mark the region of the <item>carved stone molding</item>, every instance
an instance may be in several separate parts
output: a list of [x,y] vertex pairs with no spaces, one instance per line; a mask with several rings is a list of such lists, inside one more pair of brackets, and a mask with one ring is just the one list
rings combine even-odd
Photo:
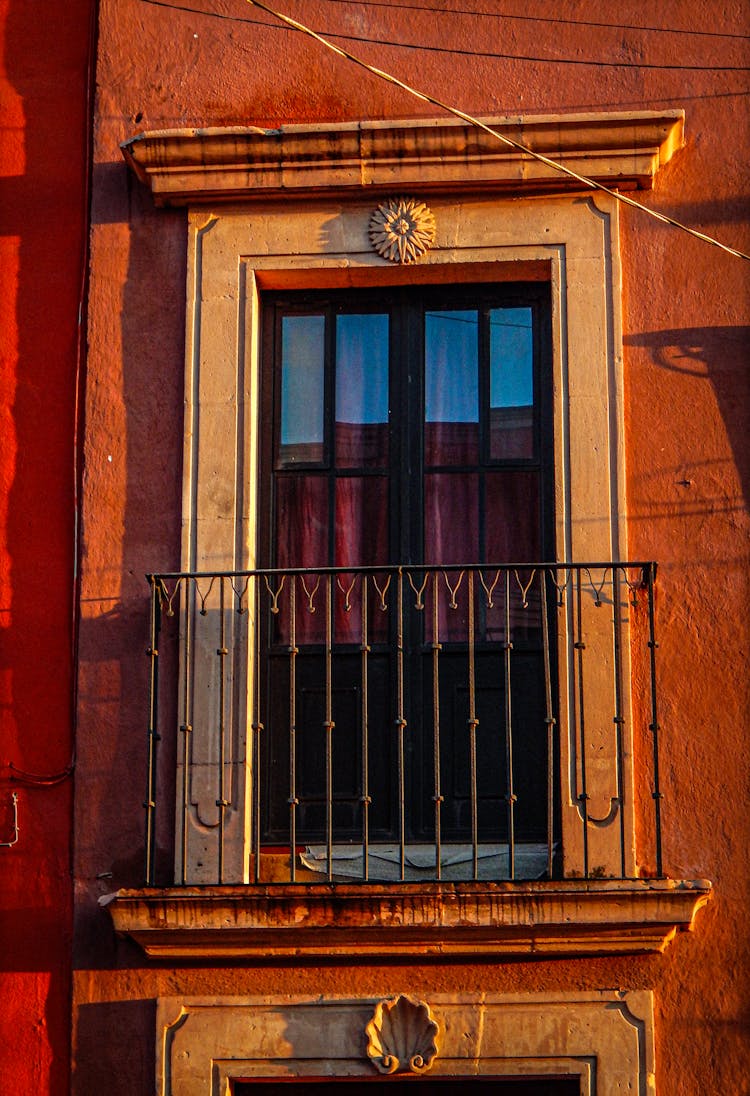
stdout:
[[463,956],[632,954],[663,951],[679,930],[690,930],[698,912],[711,896],[708,881],[641,880],[567,880],[558,882],[402,884],[398,886],[341,884],[271,885],[239,887],[183,887],[120,891],[107,907],[117,931],[130,936],[153,958],[232,958],[261,956],[372,955]]
[[367,1054],[375,1067],[383,1074],[411,1072],[421,1074],[430,1069],[438,1053],[438,1025],[432,1018],[428,1004],[404,995],[383,1000],[376,1005],[375,1011],[365,1030],[368,1039]]
[[[459,119],[442,117],[397,121],[375,121],[283,126],[278,128],[240,127],[172,130],[137,134],[121,145],[124,157],[137,176],[151,188],[157,204],[187,204],[299,195],[409,192],[414,187],[421,192],[461,194],[484,191],[519,193],[581,191],[581,184]],[[493,128],[520,143],[587,176],[621,189],[652,188],[655,173],[684,143],[684,112],[679,110],[482,118]]]
[[[582,1096],[654,1096],[653,1004],[651,991],[594,990],[586,992],[518,994],[436,994],[430,998],[431,1011],[440,1029],[440,1053],[433,1060],[428,1077],[445,1079],[574,1079]],[[156,1091],[159,1096],[226,1096],[238,1081],[350,1078],[366,1083],[373,1078],[373,1064],[363,1052],[363,1032],[377,1002],[371,998],[214,997],[195,998],[176,996],[157,1000],[156,1037]],[[420,1083],[411,1071],[401,1075]]]
[[378,254],[391,261],[406,264],[414,262],[433,245],[435,238],[435,218],[431,211],[424,203],[412,198],[389,199],[379,205],[370,219],[369,232],[372,243]]

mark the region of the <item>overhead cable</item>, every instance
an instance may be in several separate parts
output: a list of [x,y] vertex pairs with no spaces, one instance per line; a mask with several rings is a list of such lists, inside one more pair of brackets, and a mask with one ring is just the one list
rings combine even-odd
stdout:
[[303,24],[271,8],[259,0],[246,1],[319,42],[329,50],[380,78],[399,87],[419,100],[437,107],[482,130],[501,142],[592,189],[605,193],[624,204],[639,210],[659,221],[677,228],[704,242],[711,244],[736,257],[750,261],[750,255],[733,248],[708,235],[686,225],[592,179],[582,175],[567,166],[544,155],[503,134],[475,117],[430,95],[415,88],[389,73],[370,64],[338,46]]
[[527,21],[535,23],[549,23],[621,30],[632,30],[637,32],[712,37],[741,40],[748,40],[750,35],[716,31],[679,28],[646,26],[622,23],[611,23],[599,21],[569,19],[557,17],[498,12],[482,11],[464,8],[439,8],[426,4],[392,2],[392,0],[325,0],[325,2],[365,7],[381,7],[420,11],[443,15],[463,15],[489,19],[503,19],[507,21]]
[[[371,44],[393,48],[501,60],[511,60],[541,64],[568,65],[588,67],[666,71],[727,72],[750,72],[750,66],[724,65],[651,63],[634,61],[588,59],[564,57],[545,57],[529,54],[506,53],[497,51],[459,48],[401,41],[380,37],[376,38],[330,31],[325,31],[327,38]],[[144,3],[233,22],[242,22],[263,26],[269,26],[263,22],[200,9],[177,3],[170,3],[165,0],[143,0]]]

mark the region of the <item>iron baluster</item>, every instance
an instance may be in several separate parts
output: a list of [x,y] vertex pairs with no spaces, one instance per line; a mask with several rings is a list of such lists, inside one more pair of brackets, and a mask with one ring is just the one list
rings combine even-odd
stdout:
[[510,606],[510,569],[505,570],[504,624],[504,645],[505,718],[506,780],[506,809],[509,855],[509,877],[512,881],[515,877],[515,799],[513,772],[513,742],[512,733],[511,660],[512,642]]
[[218,698],[219,712],[219,793],[216,804],[219,809],[218,882],[224,883],[224,859],[225,813],[229,803],[226,797],[226,783],[225,766],[226,756],[225,683],[227,647],[226,642],[225,595],[225,581],[223,577],[220,581],[219,616],[219,646],[216,653],[219,659],[219,694]]
[[619,814],[621,877],[626,876],[626,842],[624,812],[623,742],[623,730],[624,722],[622,698],[622,664],[621,607],[620,603],[618,574],[617,567],[612,567],[613,638],[615,715],[613,720],[616,734],[616,791]]
[[577,581],[576,592],[576,611],[577,615],[576,634],[574,642],[574,648],[577,653],[577,671],[580,756],[581,792],[578,798],[581,804],[581,814],[583,826],[583,839],[584,877],[589,878],[588,855],[588,798],[586,776],[586,750],[583,671],[583,652],[585,648],[582,630],[582,595],[581,586],[582,570],[579,566],[576,570]]
[[185,582],[185,605],[184,610],[185,632],[183,655],[184,660],[183,679],[183,722],[180,726],[182,737],[182,776],[181,829],[180,837],[181,845],[181,884],[185,884],[187,880],[187,850],[189,799],[189,768],[191,753],[192,715],[192,634],[194,605],[193,586],[189,579]]
[[655,620],[654,587],[656,568],[655,563],[648,563],[644,568],[648,598],[649,628],[649,638],[648,642],[650,670],[651,720],[649,727],[652,734],[654,788],[652,795],[654,802],[656,861],[657,877],[663,878],[662,844],[661,831],[661,801],[663,797],[660,788],[659,765],[659,736],[660,728],[658,718],[656,682],[656,651],[658,647],[655,634]]
[[151,587],[150,620],[150,635],[147,653],[150,661],[149,674],[149,702],[147,780],[146,800],[144,804],[146,812],[145,876],[147,886],[153,886],[155,881],[156,803],[156,778],[157,744],[160,739],[158,732],[158,640],[161,623],[161,585],[155,576],[148,576]]
[[324,723],[326,759],[326,826],[327,870],[329,882],[333,876],[333,745],[332,738],[334,726],[333,718],[332,681],[333,614],[332,575],[328,573],[326,585],[326,629],[325,652],[325,716]]
[[468,613],[468,683],[469,717],[467,723],[469,734],[471,833],[472,849],[472,878],[476,880],[478,875],[478,816],[477,793],[477,754],[476,731],[478,724],[476,712],[474,609],[474,594],[473,571],[469,571],[467,581]]
[[[252,836],[254,851],[254,879],[256,884],[260,882],[261,872],[261,831],[262,801],[261,786],[262,740],[263,724],[261,720],[261,653],[263,640],[261,622],[261,594],[260,583],[256,577],[254,585],[254,647],[255,651],[254,666],[254,694],[253,699],[254,717],[252,725],[253,738],[252,786],[253,831]],[[267,641],[270,649],[270,624],[268,624],[269,634]]]
[[540,590],[540,603],[545,689],[545,722],[547,733],[547,876],[550,880],[553,876],[554,840],[554,784],[555,780],[554,749],[554,741],[556,721],[553,712],[552,689],[552,679],[550,659],[549,624],[549,607],[547,603],[548,575],[547,570],[539,570]]
[[439,589],[438,572],[433,572],[433,603],[432,680],[433,718],[434,813],[435,835],[436,879],[441,880],[441,810],[444,799],[441,790],[440,718],[439,681],[439,658],[442,646],[439,640]]
[[361,759],[362,782],[361,787],[362,829],[363,882],[369,879],[369,810],[371,802],[369,791],[369,739],[368,716],[368,657],[371,649],[369,644],[368,599],[369,594],[367,576],[363,575],[361,579]]
[[290,882],[296,882],[296,828],[298,800],[296,785],[296,661],[299,651],[296,644],[296,579],[292,575],[289,590],[290,633],[289,652],[289,814],[290,872]]
[[404,645],[403,622],[403,572],[399,567],[397,581],[397,716],[396,720],[397,736],[398,791],[399,799],[399,842],[400,876],[402,882],[405,878],[405,733],[406,721],[404,711]]

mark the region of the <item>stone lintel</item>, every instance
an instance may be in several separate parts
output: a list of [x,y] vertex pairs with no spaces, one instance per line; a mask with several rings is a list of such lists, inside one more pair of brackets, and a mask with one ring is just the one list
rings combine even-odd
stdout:
[[[463,1081],[487,1080],[489,1092],[498,1089],[497,1080],[548,1080],[569,1079],[582,1096],[655,1096],[653,992],[646,990],[607,989],[584,992],[430,994],[426,1000],[411,1002],[434,1021],[430,1068],[420,1054],[414,1063],[429,1088],[431,1079],[446,1081],[452,1090]],[[174,994],[156,1000],[156,1091],[163,1096],[203,1096],[234,1091],[235,1082],[290,1081],[317,1078],[330,1086],[338,1077],[367,1083],[377,1079],[380,1072],[364,1047],[379,1010],[393,1006],[401,994],[397,991],[386,998],[337,997],[323,993],[307,998],[288,996],[188,997]],[[402,1024],[397,1048],[404,1048],[421,1029]],[[392,1076],[395,1082],[408,1075],[417,1085],[422,1083],[412,1072],[410,1068]],[[391,1082],[385,1078],[378,1086],[382,1092]]]
[[404,884],[396,886],[339,884],[178,887],[120,890],[108,906],[116,931],[135,940],[150,957],[174,959],[288,957],[331,955],[387,956],[568,955],[628,954],[663,951],[678,930],[691,930],[697,913],[710,897],[711,885],[708,881],[640,880],[566,880],[561,882]]
[[[165,130],[138,134],[122,144],[123,156],[140,180],[149,185],[159,206],[274,198],[283,195],[405,194],[412,190],[426,193],[548,193],[586,189],[582,184],[460,119],[439,117],[396,121],[375,121],[283,126],[277,129],[246,127]],[[546,116],[482,118],[487,125],[513,140],[594,180],[619,189],[651,189],[656,172],[684,143],[684,111],[683,110],[595,113]]]

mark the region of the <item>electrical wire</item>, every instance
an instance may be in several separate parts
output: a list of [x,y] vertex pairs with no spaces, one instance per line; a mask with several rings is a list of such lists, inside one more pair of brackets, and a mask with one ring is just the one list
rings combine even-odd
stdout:
[[416,98],[439,108],[482,130],[503,143],[572,178],[587,187],[607,194],[619,201],[643,212],[661,222],[677,228],[736,257],[750,261],[750,255],[733,248],[704,233],[690,227],[594,180],[580,174],[563,164],[553,160],[494,129],[477,118],[426,93],[418,90],[394,76],[368,63],[329,41],[303,24],[274,10],[259,0],[246,1],[319,42],[331,51],[380,78],[399,87]]
[[349,6],[395,8],[433,13],[441,15],[461,15],[478,17],[486,19],[503,19],[509,21],[527,21],[535,23],[547,23],[621,30],[629,30],[646,33],[659,33],[705,37],[717,37],[744,41],[750,39],[750,35],[716,31],[694,30],[679,28],[646,26],[571,19],[512,13],[481,11],[474,9],[454,8],[448,9],[413,3],[399,3],[383,0],[324,0],[328,3],[345,4]]
[[[543,57],[531,55],[472,49],[466,49],[406,42],[396,40],[325,31],[326,38],[370,44],[393,48],[499,60],[512,60],[532,63],[625,69],[668,71],[688,71],[720,73],[729,72],[750,72],[750,66],[690,64],[665,64],[617,60],[610,61],[590,59]],[[148,4],[224,20],[269,27],[264,21],[232,16],[221,13],[210,12],[179,4],[168,3],[164,0],[141,0]]]

